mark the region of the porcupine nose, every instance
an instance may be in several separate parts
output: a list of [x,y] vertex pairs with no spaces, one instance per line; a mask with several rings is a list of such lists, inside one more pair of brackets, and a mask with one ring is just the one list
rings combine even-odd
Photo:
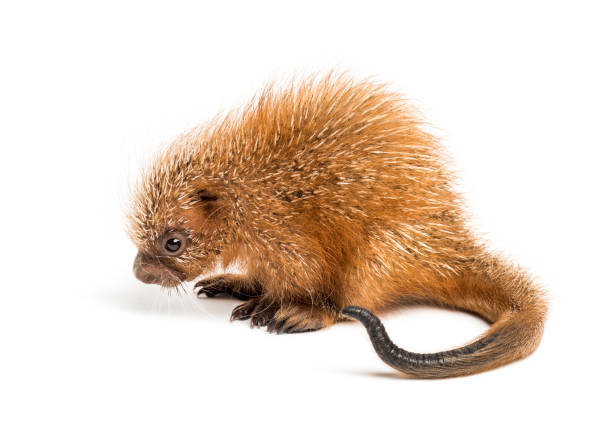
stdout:
[[157,282],[160,276],[156,276],[150,264],[148,264],[146,256],[141,252],[139,252],[136,257],[134,261],[133,268],[134,276],[142,282],[148,284],[152,284]]

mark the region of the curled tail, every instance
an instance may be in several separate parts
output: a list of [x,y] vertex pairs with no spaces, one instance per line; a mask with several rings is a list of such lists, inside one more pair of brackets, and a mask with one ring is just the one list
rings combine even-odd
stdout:
[[[441,378],[463,376],[488,370],[527,356],[536,349],[541,338],[546,311],[546,305],[541,292],[521,273],[493,273],[489,276],[464,279],[461,288],[457,291],[446,291],[441,304],[478,313],[493,323],[490,329],[482,336],[473,342],[463,347],[436,353],[413,353],[400,348],[392,342],[379,318],[367,309],[357,306],[349,306],[342,309],[342,314],[361,322],[366,328],[375,350],[381,359],[390,366],[414,378]],[[500,285],[499,281],[506,281],[505,285]]]

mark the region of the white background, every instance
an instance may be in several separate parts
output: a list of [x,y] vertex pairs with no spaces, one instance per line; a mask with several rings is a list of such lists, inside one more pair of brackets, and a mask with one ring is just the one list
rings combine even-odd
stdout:
[[[448,428],[610,428],[610,227],[611,15],[604,2],[508,2],[503,8],[499,2],[281,2],[30,2],[3,2],[0,8],[0,182],[2,189],[2,269],[0,305],[0,428],[36,428]],[[245,100],[265,82],[300,72],[326,71],[333,67],[386,81],[415,102],[434,126],[454,159],[476,228],[496,247],[535,272],[550,292],[551,310],[541,347],[526,360],[481,375],[447,380],[419,381],[404,379],[377,358],[361,325],[343,324],[315,333],[275,336],[227,320],[236,300],[169,297],[157,287],[141,285],[130,273],[135,249],[125,234],[126,190],[139,164],[181,131]],[[407,308],[383,318],[397,344],[420,353],[459,346],[487,329],[482,321],[461,313],[423,308]]]

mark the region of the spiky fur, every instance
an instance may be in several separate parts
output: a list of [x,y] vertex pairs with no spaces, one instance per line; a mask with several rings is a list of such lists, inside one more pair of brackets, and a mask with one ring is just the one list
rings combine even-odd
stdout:
[[[546,307],[538,286],[522,271],[487,251],[466,227],[462,207],[436,138],[424,131],[418,116],[402,97],[372,80],[354,80],[344,75],[332,74],[279,86],[269,85],[246,106],[181,136],[156,161],[145,174],[134,197],[134,210],[130,219],[131,236],[140,249],[152,249],[154,240],[170,228],[187,229],[192,241],[185,254],[168,263],[184,274],[183,279],[192,280],[220,260],[224,266],[239,261],[244,269],[244,288],[259,296],[249,306],[258,310],[271,309],[269,326],[278,329],[278,324],[306,329],[319,328],[341,319],[340,310],[347,305],[360,305],[377,313],[408,302],[423,302],[475,312],[492,323],[490,334],[509,324],[519,329],[500,358],[478,361],[466,371],[439,370],[438,376],[452,376],[485,370],[524,356],[535,350],[541,336]],[[201,208],[197,192],[210,189],[220,196],[213,208]],[[253,316],[255,309],[246,309],[246,316]]]

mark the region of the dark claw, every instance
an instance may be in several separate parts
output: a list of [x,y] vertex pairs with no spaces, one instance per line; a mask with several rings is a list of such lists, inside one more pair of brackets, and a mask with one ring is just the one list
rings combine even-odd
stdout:
[[267,321],[264,315],[256,315],[251,318],[251,325],[254,327],[258,327],[265,326]]
[[254,310],[257,305],[257,300],[250,300],[245,303],[235,307],[231,314],[230,321],[239,320],[246,320],[250,318]]
[[217,278],[211,278],[198,282],[194,287],[194,292],[198,297],[204,294],[208,297],[214,297],[222,293],[226,293],[228,287],[226,283],[221,280]]
[[248,310],[242,309],[235,309],[232,313],[231,318],[230,316],[230,321],[239,320],[246,320],[250,318],[250,313]]
[[272,333],[276,332],[279,333],[280,329],[283,325],[285,321],[285,319],[281,320],[275,319],[277,318],[273,318],[268,324],[267,329],[268,332]]
[[251,318],[251,327],[263,327],[269,324],[274,318],[275,311],[274,307],[264,305],[260,304],[254,311]]
[[218,296],[223,293],[222,292],[204,291],[200,291],[200,292],[196,294],[198,298],[201,298],[205,296],[207,298],[213,298]]

